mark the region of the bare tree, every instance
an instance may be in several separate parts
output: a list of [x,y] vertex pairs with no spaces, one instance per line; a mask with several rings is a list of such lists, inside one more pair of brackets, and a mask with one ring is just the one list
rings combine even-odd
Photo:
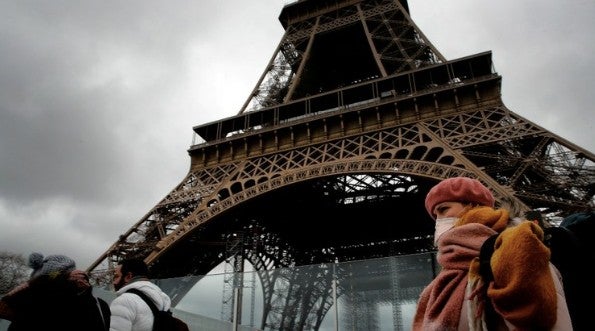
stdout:
[[27,264],[26,260],[22,255],[4,251],[0,251],[0,295],[6,294],[8,292],[16,286],[27,280],[29,275],[30,269]]

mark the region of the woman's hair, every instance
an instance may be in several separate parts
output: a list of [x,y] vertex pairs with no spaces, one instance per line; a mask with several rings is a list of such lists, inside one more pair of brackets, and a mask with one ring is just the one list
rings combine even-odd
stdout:
[[508,210],[511,220],[517,218],[524,219],[524,215],[530,210],[513,196],[504,196],[497,202],[497,207]]

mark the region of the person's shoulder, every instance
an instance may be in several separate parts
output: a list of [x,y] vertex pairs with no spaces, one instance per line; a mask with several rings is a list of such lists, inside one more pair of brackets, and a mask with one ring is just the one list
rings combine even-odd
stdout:
[[551,248],[555,248],[561,246],[568,249],[579,248],[579,241],[575,234],[571,231],[564,227],[556,226],[554,227],[550,227],[544,228],[544,242]]
[[551,227],[547,227],[543,229],[544,233],[544,236],[549,236],[559,238],[563,238],[567,240],[573,240],[571,241],[577,240],[577,239],[574,233],[568,229],[564,227],[558,226],[553,226]]
[[136,288],[144,293],[157,305],[159,309],[164,310],[169,310],[171,303],[171,299],[159,286],[154,283],[150,281],[139,281],[130,284],[138,283],[135,288]]
[[551,227],[547,227],[542,230],[544,230],[544,234],[549,234],[559,236],[573,237],[573,233],[568,229],[564,227],[557,226],[553,226]]
[[113,299],[109,305],[112,312],[119,309],[123,309],[122,307],[127,310],[133,309],[143,300],[136,294],[131,292],[123,291],[121,292],[122,288],[117,294],[116,298]]
[[567,228],[571,228],[577,225],[590,224],[590,226],[595,225],[595,211],[588,212],[578,212],[570,215],[563,219],[560,225]]

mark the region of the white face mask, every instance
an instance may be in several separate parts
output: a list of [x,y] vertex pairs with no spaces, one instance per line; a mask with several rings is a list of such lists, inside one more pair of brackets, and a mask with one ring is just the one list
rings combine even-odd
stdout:
[[448,217],[444,218],[440,218],[436,219],[435,228],[434,240],[434,244],[436,245],[439,238],[439,237],[447,231],[454,227],[454,223],[459,219],[456,217]]

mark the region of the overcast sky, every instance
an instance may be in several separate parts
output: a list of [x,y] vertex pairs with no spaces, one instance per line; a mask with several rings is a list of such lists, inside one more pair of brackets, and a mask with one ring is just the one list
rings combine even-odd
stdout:
[[[283,34],[278,18],[282,6],[290,1],[274,0],[242,1],[237,0],[163,1],[58,1],[0,0],[0,250],[27,255],[36,250],[44,254],[65,254],[74,258],[82,269],[87,268],[123,233],[139,220],[183,179],[191,163],[186,150],[191,146],[193,126],[237,114],[265,68]],[[590,151],[595,151],[593,117],[595,101],[595,0],[542,1],[410,0],[409,5],[414,20],[430,40],[448,60],[492,50],[496,71],[503,76],[503,100],[512,111]]]

